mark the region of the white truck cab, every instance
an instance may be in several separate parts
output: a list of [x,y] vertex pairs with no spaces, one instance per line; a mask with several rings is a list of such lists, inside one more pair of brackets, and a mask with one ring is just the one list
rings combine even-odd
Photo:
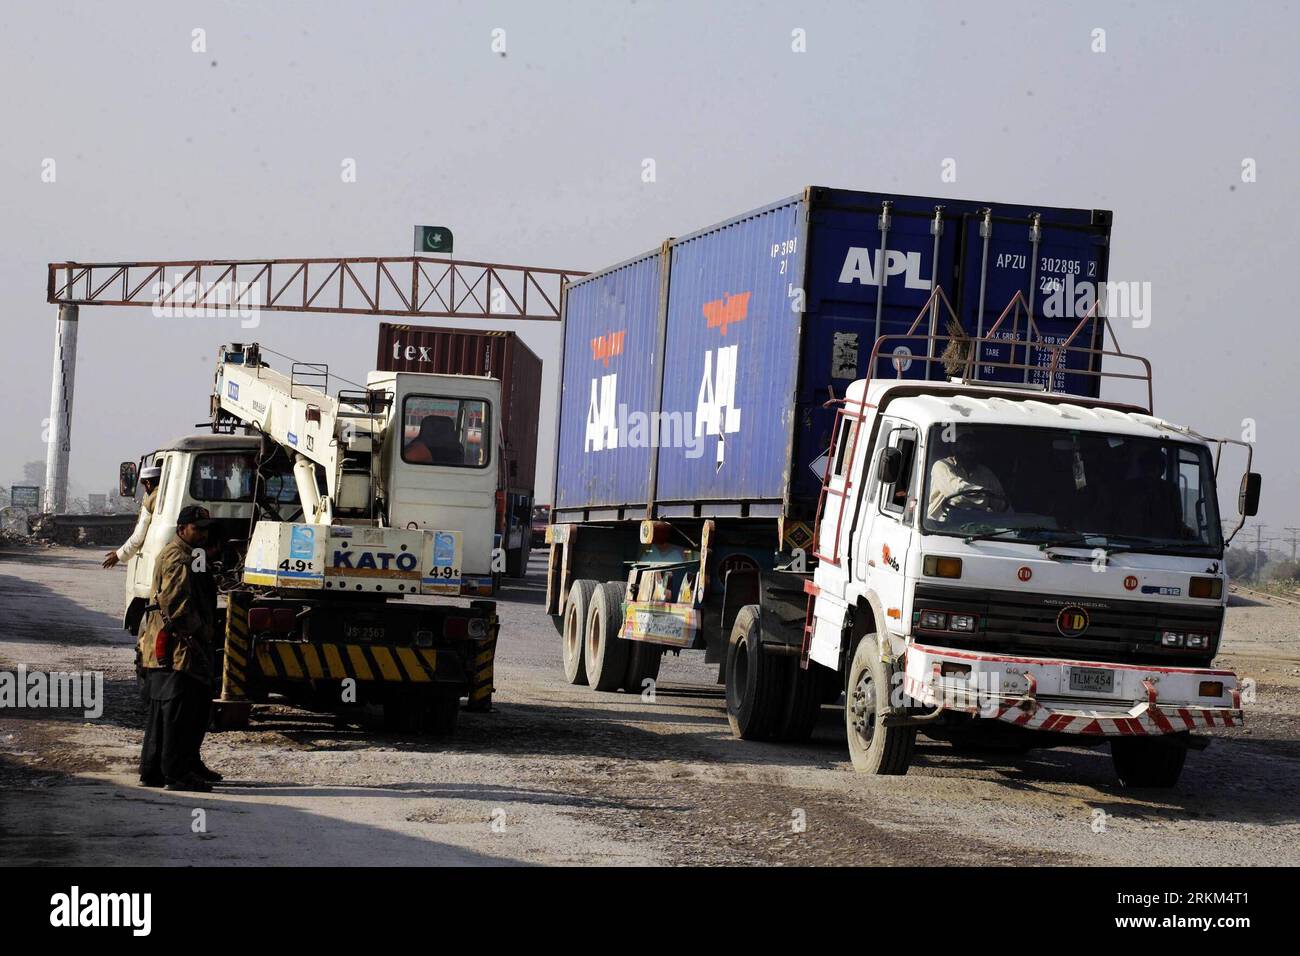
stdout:
[[388,478],[388,517],[392,527],[408,529],[456,528],[462,533],[463,563],[462,579],[467,593],[493,593],[494,561],[503,438],[495,413],[501,406],[501,381],[479,376],[374,371],[367,376],[368,389],[388,391],[393,396],[382,467]]
[[[1135,785],[1172,785],[1181,770],[1191,731],[1241,722],[1241,694],[1236,674],[1211,666],[1220,642],[1227,591],[1215,474],[1219,459],[1210,441],[1134,407],[981,383],[877,380],[850,386],[837,425],[817,534],[807,659],[841,674],[846,690],[846,726],[854,765],[874,773],[905,773],[916,730],[958,743],[992,739],[1017,748],[1041,742],[1110,742],[1121,781]],[[1243,482],[1242,514],[1255,513],[1258,477]]]
[[[151,591],[155,558],[176,533],[176,520],[182,508],[196,504],[207,508],[220,532],[214,539],[246,538],[253,515],[253,487],[261,441],[256,436],[208,434],[186,436],[166,444],[140,460],[161,467],[155,507],[143,547],[127,564],[125,587],[126,628],[134,634]],[[298,511],[297,494],[291,472],[271,479],[265,492],[289,507],[288,518]]]

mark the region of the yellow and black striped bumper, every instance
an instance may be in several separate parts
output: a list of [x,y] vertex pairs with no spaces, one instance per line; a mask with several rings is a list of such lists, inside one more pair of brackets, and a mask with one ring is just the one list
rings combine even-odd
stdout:
[[251,650],[248,620],[248,612],[252,597],[244,592],[232,592],[228,597],[226,635],[224,647],[221,694],[220,700],[230,702],[248,700],[248,673]]
[[430,683],[436,680],[437,650],[402,646],[259,640],[255,644],[254,655],[259,671],[266,677],[294,680],[323,680],[352,678],[360,682]]
[[476,646],[470,668],[470,688],[467,700],[467,708],[472,711],[491,711],[491,699],[493,691],[494,661],[497,631],[494,620],[489,638]]

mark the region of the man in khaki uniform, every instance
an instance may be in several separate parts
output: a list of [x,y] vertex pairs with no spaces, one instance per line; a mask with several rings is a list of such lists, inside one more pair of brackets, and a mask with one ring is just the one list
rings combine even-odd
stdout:
[[157,557],[149,607],[140,633],[139,648],[149,705],[140,768],[141,784],[169,789],[207,791],[220,776],[204,766],[199,751],[207,725],[212,694],[216,676],[213,645],[216,623],[216,588],[201,562],[211,519],[207,509],[187,505],[178,515],[177,534]]

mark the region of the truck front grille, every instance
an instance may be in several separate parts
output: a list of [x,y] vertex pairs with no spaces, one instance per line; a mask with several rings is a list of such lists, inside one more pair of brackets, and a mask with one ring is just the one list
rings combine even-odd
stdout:
[[[916,587],[913,610],[959,611],[978,615],[980,628],[974,633],[926,630],[914,624],[913,632],[919,640],[958,648],[1040,654],[1082,660],[1172,666],[1200,666],[1209,663],[1217,651],[1223,616],[1223,607],[1109,599],[1061,594],[1022,593],[984,589],[943,587],[925,584]],[[1082,606],[1090,618],[1085,632],[1077,637],[1064,637],[1057,628],[1057,617],[1062,608],[1072,605]],[[1170,648],[1160,644],[1162,631],[1201,631],[1211,634],[1209,649]]]

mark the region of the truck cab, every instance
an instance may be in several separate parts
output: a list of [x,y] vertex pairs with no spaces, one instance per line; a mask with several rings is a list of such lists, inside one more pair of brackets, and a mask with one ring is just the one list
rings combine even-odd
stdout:
[[501,382],[489,377],[373,372],[366,379],[370,390],[391,392],[393,398],[383,451],[383,467],[388,477],[388,519],[392,527],[407,529],[455,528],[462,533],[463,555],[462,587],[466,593],[489,595],[494,592],[494,567],[500,484],[498,472],[502,445],[501,429],[495,413],[501,406]]
[[[837,425],[818,530],[806,654],[808,661],[841,674],[846,692],[846,727],[854,765],[873,773],[904,773],[916,731],[960,744],[1098,743],[1109,739],[1122,782],[1169,786],[1177,779],[1192,731],[1241,722],[1241,692],[1236,674],[1212,667],[1222,633],[1227,587],[1216,482],[1218,457],[1211,441],[1132,406],[959,380],[925,383],[863,380],[850,386]],[[1258,477],[1243,481],[1242,515],[1257,508]]]
[[[143,547],[127,564],[125,587],[125,627],[135,634],[151,591],[155,558],[175,534],[177,515],[187,505],[200,505],[208,509],[214,521],[210,540],[222,548],[217,560],[230,568],[238,569],[254,515],[253,491],[261,442],[257,436],[217,435],[185,435],[142,457],[140,461],[159,465],[161,469],[155,507]],[[265,494],[285,509],[285,517],[291,518],[300,511],[292,473],[287,470],[268,479]]]

